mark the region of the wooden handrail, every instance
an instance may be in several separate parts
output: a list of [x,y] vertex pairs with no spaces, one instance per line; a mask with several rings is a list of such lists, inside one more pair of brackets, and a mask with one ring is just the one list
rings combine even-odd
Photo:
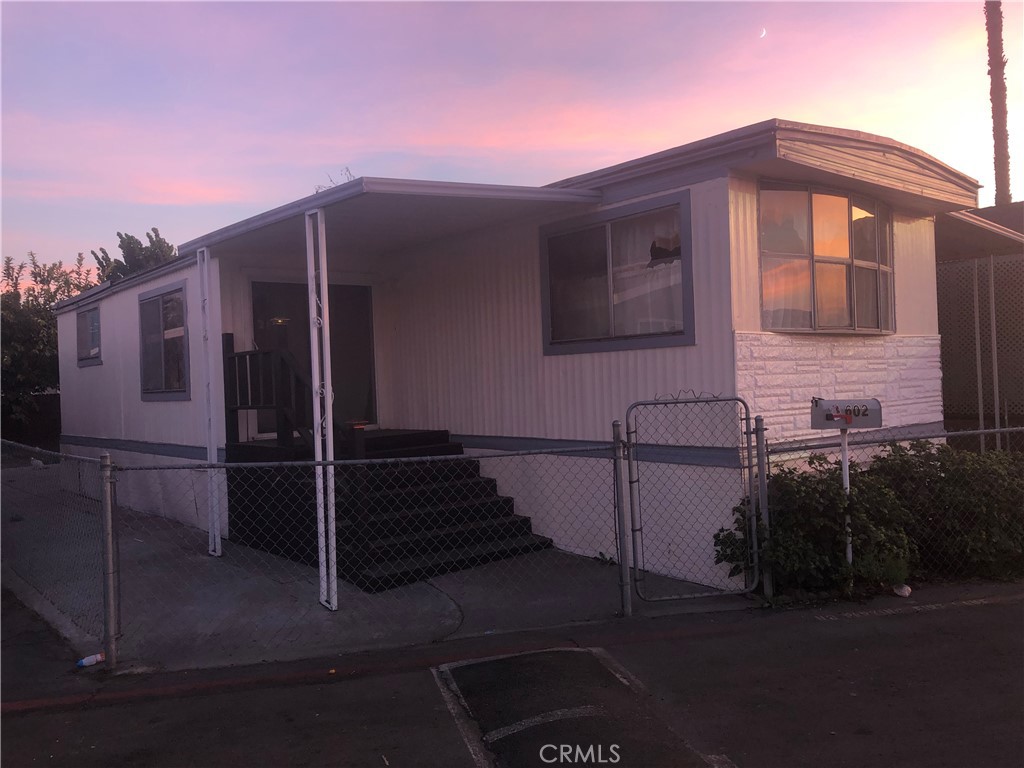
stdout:
[[283,445],[291,445],[296,430],[308,447],[313,445],[313,426],[310,418],[306,418],[304,397],[301,393],[311,391],[311,380],[302,373],[293,355],[283,350],[253,350],[238,352],[225,350],[224,360],[226,373],[225,408],[234,413],[247,410],[273,410],[276,414],[278,441]]

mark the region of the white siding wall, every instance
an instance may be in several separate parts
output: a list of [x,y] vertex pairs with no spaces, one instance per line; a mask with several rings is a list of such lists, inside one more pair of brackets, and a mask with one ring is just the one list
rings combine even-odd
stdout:
[[751,179],[732,179],[730,189],[733,268],[733,314],[736,331],[736,384],[739,395],[747,399],[753,413],[763,415],[775,441],[816,435],[809,427],[810,398],[877,397],[882,401],[884,427],[935,422],[942,420],[941,375],[937,321],[933,220],[894,216],[894,255],[896,334],[885,336],[838,336],[761,332],[757,234],[757,184]]
[[[201,304],[198,267],[192,267],[138,284],[105,297],[99,304],[101,331],[101,365],[79,368],[77,362],[76,310],[58,315],[62,435],[205,449],[206,439],[206,416],[203,377],[204,359]],[[191,398],[187,401],[143,402],[141,394],[139,294],[184,282],[185,288]],[[208,524],[206,473],[190,470],[119,472],[117,488],[117,503],[134,511],[162,515],[205,530]],[[99,447],[64,443],[61,449],[75,455],[95,457],[108,452],[117,466],[180,466],[192,463],[184,459],[107,446]],[[219,444],[223,445],[222,390],[220,366],[213,372],[214,425]],[[216,300],[211,305],[211,323],[215,328],[220,318]],[[215,268],[211,277],[212,295],[217,296],[218,280]],[[214,334],[215,361],[219,359],[219,340]],[[218,494],[225,499],[222,479],[218,481]]]
[[[102,365],[78,368],[77,360],[76,310],[58,315],[59,359],[61,388],[62,434],[194,446],[205,446],[205,409],[202,379],[203,358],[200,292],[198,268],[194,266],[137,285],[105,297],[99,304]],[[186,281],[185,289],[188,335],[191,399],[187,401],[143,402],[141,394],[139,294],[177,283]]]
[[609,439],[612,420],[622,418],[630,402],[688,390],[731,395],[734,385],[732,340],[729,331],[728,190],[725,178],[691,187],[694,258],[696,346],[544,357],[542,343],[539,238],[536,224],[483,233],[407,256],[395,278],[379,286],[375,293],[375,329],[381,426],[448,429],[453,433],[571,439]]

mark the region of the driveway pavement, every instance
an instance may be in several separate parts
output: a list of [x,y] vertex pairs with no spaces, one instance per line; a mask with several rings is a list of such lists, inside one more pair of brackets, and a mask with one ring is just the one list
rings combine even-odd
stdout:
[[2,756],[4,766],[443,766],[604,764],[642,767],[704,765],[747,768],[805,766],[1011,768],[1024,763],[1024,583],[923,587],[909,599],[879,598],[864,604],[835,604],[780,610],[678,615],[468,639],[402,649],[273,664],[155,674],[110,675],[98,668],[74,672],[74,652],[28,610],[6,595],[3,603]]

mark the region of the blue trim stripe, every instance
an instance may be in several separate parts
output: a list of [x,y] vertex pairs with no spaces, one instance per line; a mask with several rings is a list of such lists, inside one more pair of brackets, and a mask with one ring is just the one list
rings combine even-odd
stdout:
[[742,467],[740,447],[733,448],[698,446],[678,446],[638,444],[635,453],[638,461],[656,463],[737,469]]
[[[507,452],[540,451],[585,457],[606,459],[612,457],[611,445],[595,441],[571,440],[546,438],[470,435],[452,435],[451,439],[467,448]],[[742,467],[740,449],[696,446],[674,446],[641,444],[635,449],[638,461],[667,464],[733,468]],[[87,447],[204,462],[207,460],[205,447],[197,446],[86,436],[60,435],[60,445]],[[224,448],[218,448],[218,463],[226,463]],[[581,456],[578,452],[589,447],[596,450]]]
[[[731,468],[742,467],[740,448],[639,444],[636,450],[637,460],[655,463]],[[595,441],[570,440],[545,438],[471,435],[452,435],[451,439],[462,444],[465,448],[514,452],[519,451],[548,451],[554,453],[579,450],[602,444]],[[602,451],[595,451],[593,457],[612,458],[611,446]]]
[[[205,462],[207,458],[206,448],[201,446],[185,445],[100,437],[68,435],[63,434],[59,437],[61,445],[70,445],[128,452],[149,455],[163,456],[173,458],[201,461]],[[224,448],[218,448],[218,462],[224,462]]]

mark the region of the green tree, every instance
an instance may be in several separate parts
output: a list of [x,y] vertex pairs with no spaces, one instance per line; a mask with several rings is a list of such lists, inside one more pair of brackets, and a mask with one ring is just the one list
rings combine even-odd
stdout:
[[145,232],[148,242],[144,245],[141,240],[133,235],[118,232],[119,246],[122,255],[120,259],[111,257],[105,248],[100,248],[98,253],[94,249],[91,253],[97,264],[99,282],[108,281],[115,282],[128,276],[142,272],[174,259],[177,255],[176,248],[161,236],[157,228],[153,227],[151,232]]
[[92,270],[84,266],[84,255],[79,253],[73,266],[65,267],[61,261],[50,264],[40,263],[35,253],[29,252],[28,261],[15,264],[12,257],[4,257],[0,286],[0,377],[3,385],[0,400],[4,419],[26,422],[37,410],[32,396],[58,387],[57,328],[53,307],[58,302],[72,297],[93,285]]

